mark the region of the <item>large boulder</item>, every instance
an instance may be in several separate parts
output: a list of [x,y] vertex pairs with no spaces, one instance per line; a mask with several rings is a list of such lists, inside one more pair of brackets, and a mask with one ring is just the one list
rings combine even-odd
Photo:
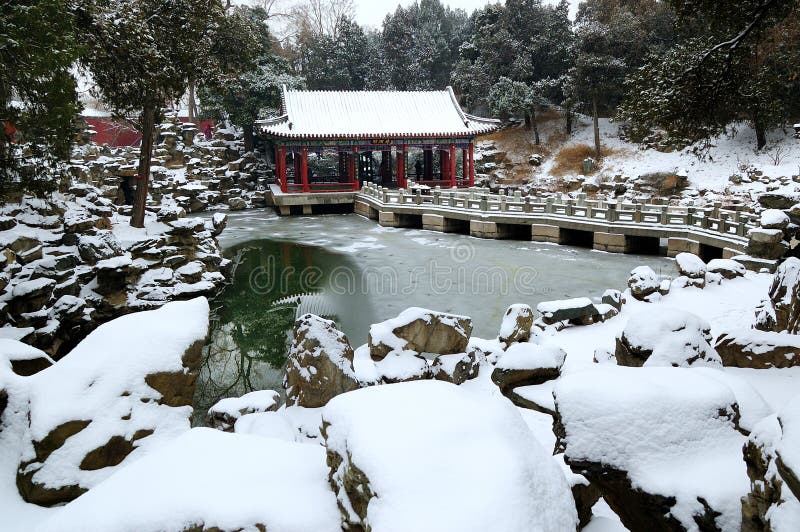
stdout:
[[566,300],[561,300],[541,302],[537,305],[537,309],[542,315],[543,322],[547,324],[552,324],[563,321],[572,321],[579,322],[597,314],[595,306],[589,298],[583,297]]
[[619,365],[636,367],[645,366],[695,367],[700,366],[721,367],[721,359],[710,343],[713,338],[710,331],[710,325],[703,319],[691,313],[669,308],[660,308],[642,311],[631,317],[623,330],[616,338],[615,357]]
[[17,315],[39,311],[47,304],[53,294],[53,290],[57,284],[55,280],[47,278],[39,278],[34,280],[24,281],[16,284],[11,291],[10,309],[12,313]]
[[667,531],[682,530],[726,531],[740,530],[741,521],[741,497],[750,490],[741,451],[745,438],[740,431],[740,410],[754,419],[768,411],[760,397],[746,382],[727,376],[721,371],[704,368],[631,368],[605,365],[563,377],[555,386],[557,451],[564,451],[566,463],[600,489],[604,499],[629,530]]
[[690,253],[679,253],[675,258],[677,267],[679,274],[683,277],[684,285],[689,286],[693,286],[704,289],[706,282],[707,265],[698,256]]
[[784,456],[777,453],[786,453],[787,447],[790,453],[800,446],[800,440],[793,428],[793,418],[800,407],[800,395],[786,405],[780,415],[768,416],[758,423],[750,434],[743,451],[750,483],[750,490],[746,497],[742,499],[742,532],[761,532],[767,530],[774,532],[793,532],[800,521],[800,503],[797,496],[797,486],[793,489],[792,484],[796,482],[797,476],[796,471],[787,467]]
[[768,319],[765,323],[771,328],[769,329],[780,332],[784,331],[794,334],[800,333],[800,259],[791,256],[778,267],[769,291],[769,298],[771,303],[772,323]]
[[760,224],[763,229],[778,229],[782,231],[787,228],[790,222],[789,216],[781,210],[777,209],[767,209],[760,215]]
[[659,291],[661,282],[655,272],[648,266],[640,266],[633,269],[627,282],[629,288],[632,296],[638,300],[645,301],[651,296]]
[[757,369],[782,368],[800,366],[800,336],[794,334],[763,331],[752,329],[742,329],[723,333],[717,339],[715,348],[720,356],[724,366],[751,368]]
[[499,358],[492,373],[492,380],[505,395],[516,387],[541,384],[547,381],[558,378],[567,354],[557,346],[546,346],[529,343],[521,343],[513,345]]
[[[43,532],[77,532],[92,531],[115,532],[146,531],[183,532],[257,531],[284,532],[339,532],[341,528],[335,497],[328,485],[324,448],[265,437],[226,433],[206,428],[194,428],[156,449],[141,459],[122,469],[80,498],[53,512],[36,530]],[[202,461],[214,458],[224,463],[218,467],[203,467]]]
[[404,311],[397,317],[371,326],[368,339],[370,354],[374,360],[379,361],[392,351],[413,351],[417,353],[446,354],[462,353],[466,351],[473,327],[472,318],[414,307]]
[[375,363],[375,367],[382,383],[389,384],[429,379],[433,377],[433,372],[428,360],[414,351],[406,350],[402,351],[392,351],[383,358]]
[[43,505],[54,505],[74,499],[138,457],[189,429],[195,383],[200,367],[202,350],[208,330],[209,305],[205,298],[168,304],[158,310],[127,315],[100,326],[55,365],[27,378],[29,408],[25,439],[32,443],[22,450],[16,485],[25,501]]
[[788,243],[784,242],[784,234],[782,230],[778,229],[770,229],[754,228],[749,231],[749,239],[747,249],[747,254],[757,258],[773,260],[783,257],[789,248]]
[[359,384],[353,368],[353,350],[346,336],[336,328],[335,323],[311,314],[307,314],[300,317],[294,324],[294,339],[289,352],[283,384],[286,391],[286,406],[300,406],[308,408],[322,407],[335,396],[358,388]]
[[337,397],[326,406],[322,415],[330,483],[337,496],[344,530],[460,530],[502,530],[506,532],[538,530],[576,530],[577,518],[572,495],[558,464],[536,440],[515,408],[502,398],[433,380],[367,388]]
[[122,246],[115,236],[109,231],[103,231],[96,235],[80,235],[77,243],[79,254],[82,260],[88,264],[93,265],[102,260],[118,256],[123,254]]
[[531,330],[533,325],[534,317],[533,311],[530,306],[523,304],[514,304],[509,307],[503,317],[498,337],[500,342],[504,343],[507,346],[517,342],[525,342],[529,340],[531,336]]
[[248,393],[240,397],[233,397],[220,400],[209,409],[207,415],[207,422],[213,428],[231,433],[237,420],[246,415],[256,413],[276,411],[280,405],[280,396],[277,392],[270,390],[261,390]]

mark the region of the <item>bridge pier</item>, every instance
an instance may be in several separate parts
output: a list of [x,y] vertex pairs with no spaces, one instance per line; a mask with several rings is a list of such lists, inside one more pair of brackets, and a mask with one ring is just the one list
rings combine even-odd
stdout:
[[694,254],[700,256],[700,244],[694,241],[682,238],[669,238],[668,240],[667,255],[673,258],[679,254],[685,252]]
[[497,224],[494,222],[475,220],[470,220],[470,236],[487,239],[494,239],[498,238],[498,231]]
[[612,233],[600,232],[595,232],[593,238],[593,249],[613,253],[628,253],[628,240],[625,235]]
[[561,235],[561,229],[557,226],[541,224],[533,224],[531,227],[531,240],[535,242],[539,242],[560,243]]
[[414,214],[403,214],[390,212],[378,211],[378,224],[384,227],[401,228],[422,228],[422,215]]
[[354,204],[354,211],[355,213],[366,217],[372,220],[378,220],[378,211],[366,203],[357,201]]
[[460,233],[469,234],[470,230],[470,223],[466,220],[451,218],[447,218],[441,215],[431,214],[422,214],[422,225],[423,229],[446,233]]

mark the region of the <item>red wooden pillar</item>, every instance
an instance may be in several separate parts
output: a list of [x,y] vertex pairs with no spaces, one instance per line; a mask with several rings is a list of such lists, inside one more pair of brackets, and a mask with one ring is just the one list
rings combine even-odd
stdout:
[[474,186],[475,177],[474,158],[474,143],[470,141],[468,152],[469,150],[469,173],[468,171],[469,179],[469,185],[470,187]]
[[440,158],[440,165],[441,181],[449,183],[445,186],[448,186],[451,179],[450,172],[450,163],[449,150],[439,150]]
[[398,188],[406,188],[405,167],[405,156],[406,148],[403,144],[403,146],[398,146],[396,152],[396,168]]
[[300,184],[300,158],[297,152],[293,150],[292,154],[293,168],[293,184],[296,185]]
[[276,179],[281,191],[285,193],[288,192],[287,174],[286,167],[286,148],[283,146],[276,146],[276,159],[275,163],[276,169]]
[[351,153],[347,156],[347,174],[350,178],[350,184],[353,185],[353,190],[358,191],[358,179],[356,179],[356,157],[358,157],[358,147],[356,150]]
[[303,192],[310,192],[310,186],[308,180],[308,150],[307,146],[302,148],[300,163],[300,175],[302,187]]
[[451,187],[455,187],[457,178],[456,171],[456,148],[454,144],[451,144],[449,147],[448,161],[450,166],[449,170],[450,184]]
[[433,180],[433,149],[424,149],[423,154],[424,167],[423,170],[423,180]]
[[467,148],[462,147],[461,152],[462,150],[462,174],[461,178],[464,183],[468,183],[469,179],[469,157]]

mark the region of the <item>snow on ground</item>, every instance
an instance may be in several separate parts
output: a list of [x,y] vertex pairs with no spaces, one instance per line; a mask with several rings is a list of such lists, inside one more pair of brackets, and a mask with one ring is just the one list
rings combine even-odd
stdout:
[[229,434],[210,429],[196,428],[112,476],[89,492],[57,511],[36,530],[43,532],[82,532],[88,530],[115,532],[162,530],[185,530],[194,524],[223,530],[254,529],[254,525],[261,524],[271,532],[339,532],[340,517],[335,498],[328,485],[324,447],[312,445],[304,445],[251,435]]
[[[603,160],[601,173],[613,176],[618,173],[634,178],[646,173],[687,171],[690,187],[696,189],[708,189],[723,193],[726,187],[739,192],[751,191],[755,194],[765,192],[767,185],[757,181],[735,185],[729,183],[729,177],[734,174],[743,175],[742,167],[753,167],[762,171],[765,176],[776,177],[797,175],[800,171],[800,142],[794,138],[791,130],[776,129],[768,133],[768,146],[760,152],[756,152],[755,131],[746,124],[737,124],[733,136],[722,135],[714,140],[705,160],[701,160],[692,153],[692,146],[680,151],[664,153],[651,149],[643,150],[638,145],[627,142],[619,138],[619,124],[611,122],[607,119],[600,119],[599,123],[602,146],[617,151]],[[565,146],[581,144],[593,145],[593,131],[590,120],[582,119]],[[553,165],[553,158],[545,161],[541,169],[543,174],[548,174]],[[797,184],[792,183],[781,187],[779,191],[793,192]],[[558,121],[557,126],[562,127],[562,123]]]

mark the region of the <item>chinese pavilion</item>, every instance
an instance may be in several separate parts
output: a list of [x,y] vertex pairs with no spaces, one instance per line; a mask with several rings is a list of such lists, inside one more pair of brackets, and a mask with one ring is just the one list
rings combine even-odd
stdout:
[[471,186],[474,182],[474,141],[477,136],[496,131],[500,121],[472,116],[463,112],[451,88],[441,91],[303,91],[289,90],[283,86],[281,116],[256,122],[256,132],[275,149],[276,182],[283,193],[341,192],[358,190],[366,181],[394,188],[407,188],[409,179],[418,184],[446,188]]

